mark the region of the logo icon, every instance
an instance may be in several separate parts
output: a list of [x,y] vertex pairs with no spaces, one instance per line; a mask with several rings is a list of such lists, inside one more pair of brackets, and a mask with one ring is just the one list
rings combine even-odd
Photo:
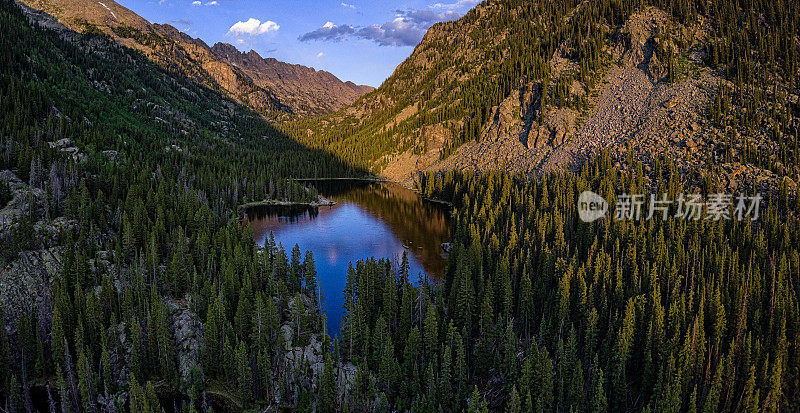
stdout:
[[590,223],[606,215],[608,209],[608,205],[605,199],[601,196],[591,191],[583,191],[578,198],[578,207],[579,217],[583,222]]

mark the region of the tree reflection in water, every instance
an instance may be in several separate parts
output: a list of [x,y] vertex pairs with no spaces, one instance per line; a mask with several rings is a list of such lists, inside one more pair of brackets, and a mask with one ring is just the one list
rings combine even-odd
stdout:
[[418,273],[423,273],[435,281],[445,273],[446,258],[440,244],[450,239],[450,212],[442,206],[425,200],[416,193],[396,184],[359,181],[316,181],[312,183],[322,195],[337,202],[335,206],[314,208],[298,206],[265,206],[247,209],[245,221],[251,224],[256,242],[263,246],[271,231],[276,241],[288,251],[297,243],[301,250],[311,250],[315,256],[320,283],[323,289],[329,329],[332,334],[338,332],[347,267],[351,263],[372,257],[381,258],[388,257],[399,262],[404,251],[408,255],[411,279],[416,283]]

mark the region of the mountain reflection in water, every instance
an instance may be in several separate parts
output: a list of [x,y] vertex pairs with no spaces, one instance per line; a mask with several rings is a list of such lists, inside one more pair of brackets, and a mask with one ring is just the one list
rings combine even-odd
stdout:
[[435,280],[443,275],[447,263],[440,244],[448,241],[450,236],[450,223],[449,212],[441,206],[424,200],[417,194],[396,184],[359,181],[316,181],[312,184],[324,196],[337,202],[335,206],[315,208],[276,206],[251,208],[245,211],[257,243],[263,246],[271,231],[277,243],[282,244],[288,253],[296,243],[302,251],[309,250],[313,252],[325,302],[329,333],[333,335],[339,331],[347,269],[349,264],[368,257],[391,258],[399,263],[403,252],[407,252],[410,268],[410,278],[415,283],[420,272]]

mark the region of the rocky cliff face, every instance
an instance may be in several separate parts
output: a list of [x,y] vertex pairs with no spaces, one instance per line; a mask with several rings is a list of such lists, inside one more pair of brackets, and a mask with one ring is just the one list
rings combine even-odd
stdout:
[[[541,83],[530,83],[512,92],[502,103],[492,109],[491,121],[484,127],[479,138],[462,146],[449,158],[421,165],[420,170],[463,169],[481,170],[501,168],[533,174],[575,168],[604,149],[620,167],[631,160],[642,162],[647,172],[655,159],[666,155],[683,172],[696,171],[701,165],[718,164],[716,184],[732,192],[746,190],[775,188],[785,181],[784,176],[794,176],[798,172],[784,168],[773,170],[737,160],[740,151],[749,145],[764,153],[778,154],[780,146],[769,137],[768,129],[745,130],[717,125],[708,116],[712,104],[722,88],[731,84],[704,63],[704,56],[698,47],[677,58],[686,73],[669,82],[667,62],[659,61],[656,51],[665,29],[691,34],[687,41],[698,45],[707,40],[702,29],[686,27],[672,20],[668,14],[656,8],[649,8],[636,13],[627,20],[619,34],[604,46],[610,61],[596,86],[574,82],[569,95],[585,97],[584,107],[541,107]],[[577,67],[558,50],[551,60],[551,72],[557,80]]]
[[[409,57],[379,89],[329,118],[310,135],[324,134],[341,139],[344,147],[357,147],[380,137],[379,155],[367,166],[389,178],[411,186],[419,171],[504,169],[535,175],[549,171],[573,169],[605,149],[623,168],[630,160],[648,165],[663,154],[674,160],[685,174],[713,164],[721,186],[735,190],[745,181],[751,186],[776,186],[788,176],[797,177],[798,170],[779,163],[767,166],[749,161],[743,154],[751,148],[776,158],[782,149],[773,134],[780,117],[771,116],[773,103],[754,108],[763,123],[745,128],[734,122],[713,122],[709,113],[723,91],[735,89],[723,70],[707,64],[714,22],[702,16],[684,23],[663,10],[651,7],[638,10],[615,25],[591,16],[591,3],[583,2],[559,16],[534,15],[528,33],[510,42],[512,22],[523,18],[519,1],[483,2],[458,21],[434,25]],[[546,33],[580,18],[574,27],[602,34],[588,57],[583,47],[589,40],[575,40],[570,32],[562,38]],[[510,75],[513,58],[535,48],[553,48],[543,59],[531,58],[530,70]],[[797,104],[797,89],[779,82],[774,99],[778,108],[790,112]],[[770,95],[772,86],[753,84],[753,94]],[[738,116],[754,109],[732,104],[731,112]],[[800,123],[795,114],[787,123],[789,130]],[[345,122],[352,138],[335,127]],[[495,104],[480,107],[500,95]],[[600,62],[587,71],[590,60]]]
[[10,191],[11,199],[0,205],[0,244],[11,243],[24,218],[32,215],[35,221],[27,236],[36,238],[41,249],[25,250],[11,256],[5,246],[0,252],[0,308],[5,316],[7,325],[15,326],[21,315],[34,311],[45,326],[49,324],[52,301],[50,296],[52,279],[62,271],[62,258],[63,248],[56,245],[59,236],[76,228],[78,222],[61,216],[51,220],[48,215],[48,195],[44,190],[28,184],[19,179],[11,170],[1,170],[0,175],[0,185],[7,185]]
[[80,32],[98,32],[109,36],[121,44],[141,51],[152,60],[168,70],[181,74],[222,93],[263,114],[276,119],[283,119],[295,115],[320,114],[336,110],[351,103],[373,88],[342,81],[330,73],[299,65],[292,65],[272,59],[263,59],[254,52],[243,54],[230,45],[220,44],[213,49],[200,39],[195,39],[167,24],[152,24],[128,9],[111,0],[101,2],[90,0],[21,0],[30,7],[51,14],[70,29]]
[[[702,141],[704,135],[718,133],[704,115],[721,79],[703,65],[699,54],[688,55],[687,65],[691,66],[693,74],[674,82],[665,82],[666,69],[653,52],[656,37],[665,27],[676,24],[661,10],[651,8],[634,15],[627,21],[620,35],[605,46],[610,61],[598,85],[592,88],[575,80],[569,95],[585,97],[587,104],[584,108],[547,106],[541,108],[541,83],[532,83],[512,92],[501,104],[493,108],[491,119],[477,140],[464,145],[448,160],[432,167],[448,167],[486,169],[491,167],[490,161],[514,169],[534,173],[574,167],[601,149],[609,149],[613,156],[623,159],[630,148],[638,159],[651,162],[659,153],[669,153],[685,167],[700,163],[710,153],[697,150],[693,140]],[[575,70],[575,63],[568,60],[559,49],[550,61],[552,77],[558,79]]]

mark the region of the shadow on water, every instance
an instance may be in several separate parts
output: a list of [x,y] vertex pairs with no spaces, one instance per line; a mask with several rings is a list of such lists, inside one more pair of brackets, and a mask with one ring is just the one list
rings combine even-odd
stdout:
[[259,206],[248,208],[246,214],[247,219],[252,222],[276,220],[283,221],[290,223],[296,223],[301,221],[306,218],[313,219],[317,217],[319,213],[319,208],[315,207],[298,205],[273,205],[269,206]]
[[336,201],[336,205],[315,208],[300,206],[260,206],[247,209],[245,220],[252,228],[256,242],[263,246],[270,233],[288,251],[296,244],[303,250],[311,250],[316,260],[318,273],[325,298],[325,310],[328,316],[329,333],[334,334],[338,332],[347,268],[350,263],[369,258],[390,258],[397,261],[406,253],[409,261],[411,281],[416,281],[420,272],[435,281],[441,278],[446,268],[446,256],[440,244],[450,240],[450,211],[442,205],[425,200],[416,193],[394,183],[352,180],[321,180],[308,182],[327,198]]
[[321,193],[338,202],[351,202],[359,205],[391,228],[392,233],[399,238],[414,256],[421,261],[427,275],[436,280],[445,273],[446,258],[440,245],[450,239],[450,215],[448,210],[441,205],[425,200],[416,193],[395,183],[358,181],[348,187],[347,182],[321,181],[314,184]]
[[[245,211],[246,221],[251,224],[257,241],[261,246],[271,230],[274,233],[291,224],[301,224],[317,219],[320,214],[325,214],[344,205],[356,205],[375,219],[387,225],[395,237],[402,242],[408,253],[420,260],[426,274],[434,280],[443,275],[446,263],[446,257],[440,245],[448,241],[450,236],[450,219],[449,210],[442,205],[424,199],[416,193],[395,183],[354,179],[352,180],[330,180],[308,181],[324,196],[338,203],[333,206],[314,207],[298,205],[275,205],[251,207]],[[357,228],[353,228],[353,233],[341,235],[359,236]],[[275,234],[277,243],[281,241],[279,234]],[[294,245],[283,245],[288,249]]]

